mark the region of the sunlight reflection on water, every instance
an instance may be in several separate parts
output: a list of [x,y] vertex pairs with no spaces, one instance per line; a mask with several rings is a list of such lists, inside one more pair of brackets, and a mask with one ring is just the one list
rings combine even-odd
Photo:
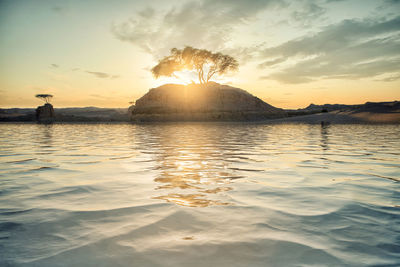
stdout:
[[[218,146],[220,139],[217,135],[222,133],[215,132],[211,133],[207,133],[207,127],[203,128],[199,125],[185,129],[183,133],[173,128],[159,128],[150,139],[157,140],[154,145],[157,149],[155,159],[155,169],[160,170],[154,181],[161,184],[155,188],[163,192],[163,194],[154,198],[161,199],[181,205],[196,207],[203,207],[211,205],[226,205],[230,203],[212,199],[212,195],[233,189],[228,186],[232,179],[238,178],[233,171],[228,168],[229,164],[223,153],[223,149]],[[170,139],[180,141],[171,144]]]
[[0,265],[23,266],[76,266],[93,265],[106,266],[118,264],[125,266],[244,266],[355,265],[396,265],[400,260],[398,253],[400,226],[400,126],[334,125],[323,127],[312,125],[272,125],[229,123],[171,123],[138,125],[122,124],[68,124],[64,125],[0,124]]

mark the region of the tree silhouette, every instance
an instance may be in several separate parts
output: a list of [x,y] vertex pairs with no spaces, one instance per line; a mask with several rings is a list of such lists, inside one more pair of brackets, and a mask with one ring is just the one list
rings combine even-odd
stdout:
[[152,72],[156,79],[161,76],[173,76],[175,72],[186,69],[193,70],[197,72],[200,84],[208,83],[215,74],[222,75],[230,71],[236,71],[238,68],[238,61],[231,56],[220,53],[213,53],[210,51],[203,49],[199,49],[187,46],[183,49],[179,49],[175,48],[171,49],[171,55],[167,56],[160,60],[158,64],[152,68]]
[[54,95],[48,94],[36,94],[35,97],[36,97],[44,101],[45,101],[46,104],[49,104],[50,100],[53,96]]

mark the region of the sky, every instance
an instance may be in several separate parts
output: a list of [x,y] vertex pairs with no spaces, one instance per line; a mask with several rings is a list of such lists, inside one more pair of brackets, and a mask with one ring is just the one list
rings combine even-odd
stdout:
[[177,78],[154,78],[149,70],[163,57],[168,55],[171,48],[181,48],[191,46],[231,55],[239,61],[239,70],[224,77],[215,77],[215,81],[244,89],[272,105],[282,108],[303,108],[311,104],[339,103],[344,104],[360,104],[369,101],[389,101],[400,100],[400,0],[394,0],[208,0],[129,0],[75,0],[0,0],[0,107],[36,107],[42,103],[34,94],[45,93],[54,95],[52,102],[55,107],[127,107],[151,89],[166,83],[188,83],[194,76],[190,73],[179,73]]

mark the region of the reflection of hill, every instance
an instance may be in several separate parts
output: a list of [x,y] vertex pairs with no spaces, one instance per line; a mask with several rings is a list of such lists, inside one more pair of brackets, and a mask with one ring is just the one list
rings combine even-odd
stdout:
[[241,89],[211,82],[205,85],[194,84],[188,85],[167,84],[153,89],[136,101],[135,107],[132,111],[132,119],[135,121],[234,121],[257,120],[269,118],[284,117],[286,113],[281,109],[275,108],[256,97]]

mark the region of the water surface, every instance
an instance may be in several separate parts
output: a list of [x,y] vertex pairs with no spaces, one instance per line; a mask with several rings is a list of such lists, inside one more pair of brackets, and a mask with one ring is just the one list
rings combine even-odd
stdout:
[[400,126],[336,125],[325,127],[310,125],[273,125],[218,123],[174,123],[141,125],[119,124],[68,124],[64,125],[0,124],[0,266],[380,266],[399,266],[400,260]]

